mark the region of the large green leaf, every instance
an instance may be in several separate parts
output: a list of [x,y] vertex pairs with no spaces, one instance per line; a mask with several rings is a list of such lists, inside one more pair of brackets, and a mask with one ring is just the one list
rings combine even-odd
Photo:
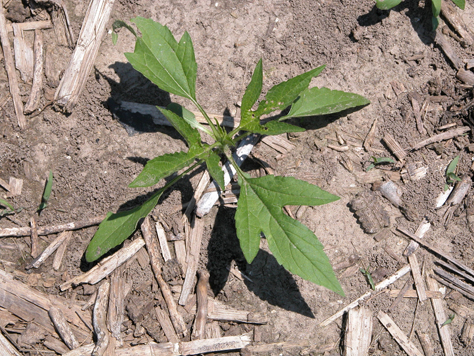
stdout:
[[134,53],[125,53],[125,55],[134,68],[163,90],[195,101],[195,86],[197,66],[194,57],[194,53],[189,35],[186,32],[179,43],[177,42],[168,28],[150,19],[146,19],[141,17],[138,17],[132,20],[137,26],[143,37],[137,37]]
[[169,110],[173,112],[184,119],[191,127],[196,128],[210,135],[212,135],[210,130],[206,128],[196,120],[194,113],[193,113],[182,106],[176,103],[171,103],[167,106],[167,110]]
[[113,248],[117,246],[133,234],[137,227],[139,220],[145,217],[153,210],[164,190],[165,189],[160,189],[149,199],[142,205],[126,211],[119,212],[114,214],[109,212],[106,217],[101,223],[97,231],[93,237],[87,248],[85,257],[88,262],[91,262],[96,260]]
[[255,257],[259,248],[260,234],[263,233],[267,239],[271,250],[278,262],[291,272],[296,274],[303,278],[343,295],[345,295],[333,271],[329,260],[323,250],[322,245],[312,231],[299,222],[284,214],[282,208],[286,205],[319,205],[329,203],[340,199],[316,186],[292,177],[276,177],[271,175],[258,178],[252,178],[239,174],[240,194],[237,211],[235,216],[237,233],[243,253],[249,264]]
[[434,17],[439,17],[441,9],[441,0],[431,0],[432,4],[432,12]]
[[307,89],[312,78],[316,77],[325,69],[325,65],[319,67],[297,76],[279,84],[271,88],[266,95],[265,99],[260,102],[257,110],[257,114],[259,116],[270,113],[276,110],[283,110],[289,106],[300,94],[303,90]]
[[465,8],[465,0],[452,0],[454,4],[460,8],[460,9],[464,10]]
[[283,122],[277,121],[271,121],[263,125],[258,122],[248,123],[245,128],[246,131],[253,133],[270,136],[273,135],[278,135],[283,133],[296,132],[302,132],[306,130],[300,127]]
[[206,158],[206,165],[210,175],[217,183],[219,187],[222,191],[225,190],[224,172],[223,172],[222,168],[219,164],[221,157],[216,153],[212,151],[211,151],[208,158]]
[[388,10],[396,6],[401,3],[402,0],[376,0],[376,7],[379,9],[384,10]]
[[[201,146],[201,138],[199,133],[197,129],[192,127],[182,116],[180,116],[173,111],[157,107],[173,126],[185,139],[189,146],[190,150],[197,148]],[[171,107],[176,109],[176,107]]]
[[157,184],[162,179],[192,164],[199,155],[200,153],[204,152],[204,148],[199,148],[201,149],[185,152],[182,151],[170,154],[166,154],[155,158],[147,162],[143,170],[142,171],[128,187],[148,187]]
[[260,59],[256,66],[250,82],[246,89],[246,90],[242,99],[241,112],[241,117],[240,128],[247,130],[247,127],[251,127],[259,124],[259,117],[254,116],[251,109],[258,99],[261,93],[263,82],[263,77],[262,60]]
[[369,104],[371,102],[361,95],[335,90],[331,90],[327,88],[319,88],[315,87],[310,89],[305,90],[292,106],[288,114],[279,120],[283,120],[294,117],[302,117],[322,115],[330,114],[340,112],[355,107]]

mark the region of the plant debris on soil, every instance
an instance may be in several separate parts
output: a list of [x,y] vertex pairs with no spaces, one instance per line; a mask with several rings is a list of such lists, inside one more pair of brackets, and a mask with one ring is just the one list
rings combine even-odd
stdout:
[[[405,1],[390,11],[378,10],[372,0],[214,1],[167,1],[135,0],[76,2],[10,0],[3,4],[0,20],[3,65],[0,74],[0,288],[0,355],[187,355],[207,353],[239,355],[472,355],[474,351],[474,200],[473,196],[474,120],[474,6],[468,0],[463,11],[444,2],[438,28],[433,31],[430,1]],[[271,174],[296,176],[341,197],[339,201],[319,207],[286,207],[285,211],[308,226],[321,240],[346,295],[342,296],[288,273],[271,254],[264,238],[253,264],[246,264],[233,226],[238,187],[231,181],[208,214],[198,217],[193,209],[200,196],[213,190],[204,171],[194,172],[162,197],[158,205],[129,240],[94,265],[84,260],[85,249],[107,212],[133,208],[150,197],[154,190],[127,188],[149,159],[186,148],[178,133],[155,117],[154,107],[186,102],[160,90],[132,68],[122,53],[133,51],[134,37],[123,30],[115,47],[110,36],[113,22],[138,16],[149,17],[169,27],[179,38],[187,30],[193,40],[199,69],[197,83],[200,102],[227,126],[239,119],[239,101],[260,57],[264,63],[264,93],[274,84],[326,63],[326,70],[310,85],[358,93],[372,102],[360,111],[297,120],[307,131],[259,140],[242,166],[252,176]],[[43,194],[49,177],[47,202]]]

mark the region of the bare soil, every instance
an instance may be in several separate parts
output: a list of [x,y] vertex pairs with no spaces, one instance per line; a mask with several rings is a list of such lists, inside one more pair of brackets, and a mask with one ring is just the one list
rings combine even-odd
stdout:
[[[456,79],[456,71],[433,40],[430,1],[406,1],[390,12],[376,10],[372,0],[214,1],[203,0],[185,1],[118,0],[115,4],[108,29],[116,19],[127,20],[136,16],[150,17],[169,27],[178,38],[187,30],[193,39],[198,66],[197,91],[200,102],[211,113],[239,116],[239,103],[258,59],[264,58],[264,92],[273,85],[325,63],[326,69],[311,85],[359,93],[372,102],[362,110],[334,116],[304,119],[297,122],[308,131],[287,137],[296,147],[283,156],[261,143],[254,150],[280,175],[290,175],[316,184],[342,199],[329,205],[308,208],[297,215],[320,239],[332,263],[337,265],[355,254],[360,256],[358,267],[369,268],[379,281],[397,271],[407,260],[401,255],[409,241],[395,230],[400,226],[414,232],[424,217],[433,224],[426,236],[428,241],[468,266],[473,267],[474,247],[466,209],[471,200],[472,188],[446,225],[434,202],[446,183],[445,169],[455,156],[460,155],[457,176],[472,176],[471,134],[408,153],[403,164],[393,164],[366,171],[372,156],[396,158],[380,140],[389,133],[407,150],[415,144],[437,133],[437,128],[446,124],[471,125],[474,113],[472,106],[473,90]],[[0,124],[0,178],[6,181],[11,177],[24,179],[22,194],[7,199],[15,207],[23,208],[19,213],[0,219],[0,228],[27,226],[34,215],[39,226],[82,220],[136,205],[144,200],[151,190],[127,188],[147,160],[159,155],[185,149],[185,144],[174,130],[135,119],[124,124],[111,110],[111,102],[129,101],[164,106],[173,101],[189,104],[158,89],[129,65],[123,53],[133,50],[133,36],[121,30],[116,47],[106,35],[79,103],[68,116],[53,106],[29,120],[26,130],[19,130],[11,99],[3,106]],[[212,295],[230,306],[248,311],[266,313],[269,324],[258,326],[221,322],[222,335],[237,335],[253,330],[255,341],[267,343],[288,342],[313,345],[270,351],[272,355],[320,354],[322,346],[336,344],[324,355],[338,355],[343,325],[341,318],[324,329],[319,323],[369,290],[370,286],[357,267],[351,273],[336,271],[347,296],[343,297],[286,272],[272,256],[264,239],[259,254],[252,264],[245,263],[234,229],[234,208],[214,207],[207,219],[199,268],[210,270]],[[58,291],[61,283],[92,268],[83,259],[84,252],[97,227],[75,231],[60,270],[53,271],[51,258],[39,269],[26,272],[24,267],[32,260],[27,238],[4,238],[0,243],[1,267],[41,291],[55,295],[63,295],[80,304],[89,298],[92,290],[81,286],[65,293]],[[390,314],[406,335],[412,329],[430,334],[437,355],[443,354],[430,301],[417,305],[416,298],[405,298]],[[389,235],[379,242],[364,231],[350,207],[351,200],[360,192],[369,192],[391,219]],[[163,197],[152,215],[162,214],[169,225],[181,219],[180,205],[189,201],[203,171],[197,171]],[[135,262],[128,267],[128,274],[134,285],[126,301],[137,306],[153,298],[157,292],[151,268]],[[403,199],[414,213],[410,222],[401,211],[372,189],[372,183],[394,180],[404,191]],[[374,319],[372,355],[401,355],[405,353],[380,323]],[[65,70],[72,50],[56,43],[53,29],[45,33],[46,55],[58,74]],[[449,326],[456,355],[473,355],[474,349],[459,340],[465,319],[458,315]],[[419,134],[409,96],[413,91],[428,103],[423,121],[427,134]],[[76,38],[87,8],[87,1],[66,1]],[[49,170],[54,174],[53,191],[47,208],[38,216],[36,212]],[[367,303],[374,313],[388,309],[394,299],[382,292]],[[427,168],[426,176],[418,180],[401,180],[400,169],[414,166]],[[416,254],[426,274],[433,266],[434,255],[421,248]],[[474,29],[474,7],[468,1],[465,10],[460,13],[469,28]],[[448,37],[461,59],[472,59],[473,47],[464,48]],[[446,299],[473,308],[472,300],[452,291]],[[363,141],[377,119],[374,143],[369,151],[363,149]],[[54,78],[47,78],[43,105],[59,83]],[[9,96],[6,72],[0,70],[1,99]],[[349,150],[340,152],[327,147],[338,144],[337,134],[348,142]],[[239,280],[227,270],[235,265],[252,280]],[[20,90],[26,102],[31,85],[20,81]],[[250,171],[259,169],[258,162],[251,159],[244,167]],[[135,324],[126,321],[123,333],[134,332]],[[43,349],[42,340],[31,340],[29,347]],[[389,288],[402,289],[406,276]],[[52,235],[42,242],[45,246],[56,237]],[[422,349],[415,334],[411,340]],[[352,165],[352,171],[343,165],[343,160]],[[397,83],[405,90],[393,91]],[[0,191],[0,198],[6,198],[6,191]]]

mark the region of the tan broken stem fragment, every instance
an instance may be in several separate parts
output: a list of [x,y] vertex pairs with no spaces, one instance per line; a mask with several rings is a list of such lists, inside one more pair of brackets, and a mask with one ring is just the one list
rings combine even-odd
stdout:
[[2,333],[0,333],[0,352],[2,356],[21,356],[21,355],[15,347],[4,337]]
[[27,269],[36,268],[40,267],[43,262],[53,253],[58,249],[61,244],[62,244],[71,237],[72,233],[71,231],[65,231],[58,235],[58,236],[41,254],[26,267]]
[[58,333],[66,345],[72,350],[79,347],[80,345],[68,324],[61,310],[55,307],[51,307],[48,312],[51,319]]
[[141,238],[132,241],[128,246],[122,248],[114,254],[106,258],[86,273],[73,278],[70,280],[60,285],[60,289],[63,291],[70,288],[74,285],[78,285],[84,283],[95,284],[97,283],[107,276],[133,256],[145,245],[145,241]]
[[109,345],[110,341],[110,335],[108,330],[106,321],[107,317],[107,309],[109,296],[110,284],[107,280],[99,287],[96,300],[93,311],[93,324],[94,332],[96,336],[97,340],[96,344],[92,352],[91,356],[101,356],[105,354]]
[[85,85],[95,60],[105,31],[105,27],[109,20],[114,0],[92,0],[89,5],[76,46],[67,68],[63,76],[55,94],[55,99],[57,103],[63,107],[66,112],[71,112],[77,101]]
[[433,136],[425,140],[420,142],[414,146],[412,148],[413,151],[417,150],[426,146],[433,143],[439,142],[453,138],[464,134],[472,130],[467,126],[463,126],[458,128],[441,133]]
[[[100,224],[101,221],[105,219],[105,216],[99,216],[86,220],[57,225],[42,227],[38,227],[37,230],[38,235],[47,235],[56,233],[68,230],[75,230],[91,226]],[[21,227],[19,228],[6,228],[0,229],[0,237],[15,237],[26,236],[31,234],[31,227]]]
[[366,293],[342,309],[319,324],[319,326],[324,327],[328,325],[340,317],[346,312],[356,307],[363,301],[370,297],[372,294],[382,290],[409,272],[411,269],[410,265],[406,265],[403,267],[394,274],[376,285],[374,290]]
[[185,336],[187,335],[187,330],[186,325],[181,315],[177,310],[177,306],[170,289],[168,285],[164,280],[161,273],[161,267],[159,257],[160,254],[157,239],[154,239],[151,230],[150,218],[146,216],[141,226],[142,235],[145,241],[147,250],[149,254],[153,272],[157,281],[164,298],[169,310],[170,317],[177,334]]
[[43,85],[43,38],[41,30],[35,30],[34,51],[34,65],[33,82],[29,98],[24,108],[24,112],[27,114],[31,113],[37,109],[40,101],[41,96],[41,92]]
[[[115,350],[115,356],[129,356],[133,355],[148,356],[173,356],[198,355],[203,353],[207,353],[223,351],[239,350],[250,344],[252,338],[247,334],[242,335],[223,337],[219,338],[199,340],[187,342],[167,343],[159,343],[151,342],[141,345],[124,348],[119,348]],[[62,355],[64,356],[83,356],[88,354],[93,350],[93,345],[86,345]]]
[[8,78],[10,91],[13,100],[15,111],[17,118],[19,127],[23,130],[26,126],[26,121],[25,117],[23,113],[23,104],[20,96],[18,84],[18,80],[17,80],[13,57],[9,40],[8,33],[5,16],[4,15],[3,1],[0,0],[0,40],[2,45],[4,57],[4,63]]
[[199,279],[196,287],[197,303],[197,309],[196,316],[193,329],[192,338],[193,340],[206,338],[205,337],[206,324],[208,315],[208,304],[207,287],[209,280],[209,273],[206,271],[201,271],[198,273]]

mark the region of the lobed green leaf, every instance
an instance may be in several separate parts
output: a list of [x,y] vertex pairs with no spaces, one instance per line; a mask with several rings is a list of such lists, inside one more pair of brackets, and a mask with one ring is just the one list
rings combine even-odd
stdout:
[[329,260],[323,250],[322,245],[312,231],[302,224],[283,213],[282,208],[286,205],[319,205],[329,203],[340,199],[318,187],[291,177],[276,177],[271,175],[258,178],[252,178],[239,174],[239,183],[241,188],[236,215],[236,223],[237,233],[243,253],[249,264],[254,259],[259,249],[260,236],[261,232],[266,236],[271,250],[278,262],[291,272],[296,274],[303,278],[343,295],[345,295],[333,271]]
[[119,245],[129,237],[136,230],[139,220],[146,217],[153,209],[156,205],[164,190],[163,188],[154,193],[145,203],[130,210],[119,212],[114,214],[109,212],[104,220],[102,221],[87,248],[85,257],[88,262],[93,262],[105,254],[113,248]]
[[143,170],[142,171],[129,186],[133,188],[138,187],[147,187],[155,185],[162,179],[192,164],[195,160],[204,150],[202,147],[202,149],[185,152],[182,151],[170,154],[166,154],[155,158],[147,162]]
[[134,53],[125,53],[126,57],[135,69],[140,72],[147,78],[163,90],[195,101],[195,85],[197,66],[194,56],[194,52],[191,39],[186,32],[180,42],[177,42],[168,28],[150,19],[146,19],[141,17],[137,17],[131,21],[135,23],[142,34],[142,37],[137,37]]
[[293,103],[293,101],[297,99],[301,92],[308,88],[312,78],[317,76],[325,69],[325,65],[319,67],[297,76],[279,84],[271,88],[266,95],[265,99],[260,102],[256,114],[259,116],[270,113],[277,110],[283,110]]
[[327,88],[319,88],[315,87],[310,89],[305,90],[292,106],[288,114],[279,120],[284,120],[295,117],[302,117],[324,115],[340,112],[354,107],[366,105],[370,103],[370,101],[360,95],[336,90],[331,90]]

